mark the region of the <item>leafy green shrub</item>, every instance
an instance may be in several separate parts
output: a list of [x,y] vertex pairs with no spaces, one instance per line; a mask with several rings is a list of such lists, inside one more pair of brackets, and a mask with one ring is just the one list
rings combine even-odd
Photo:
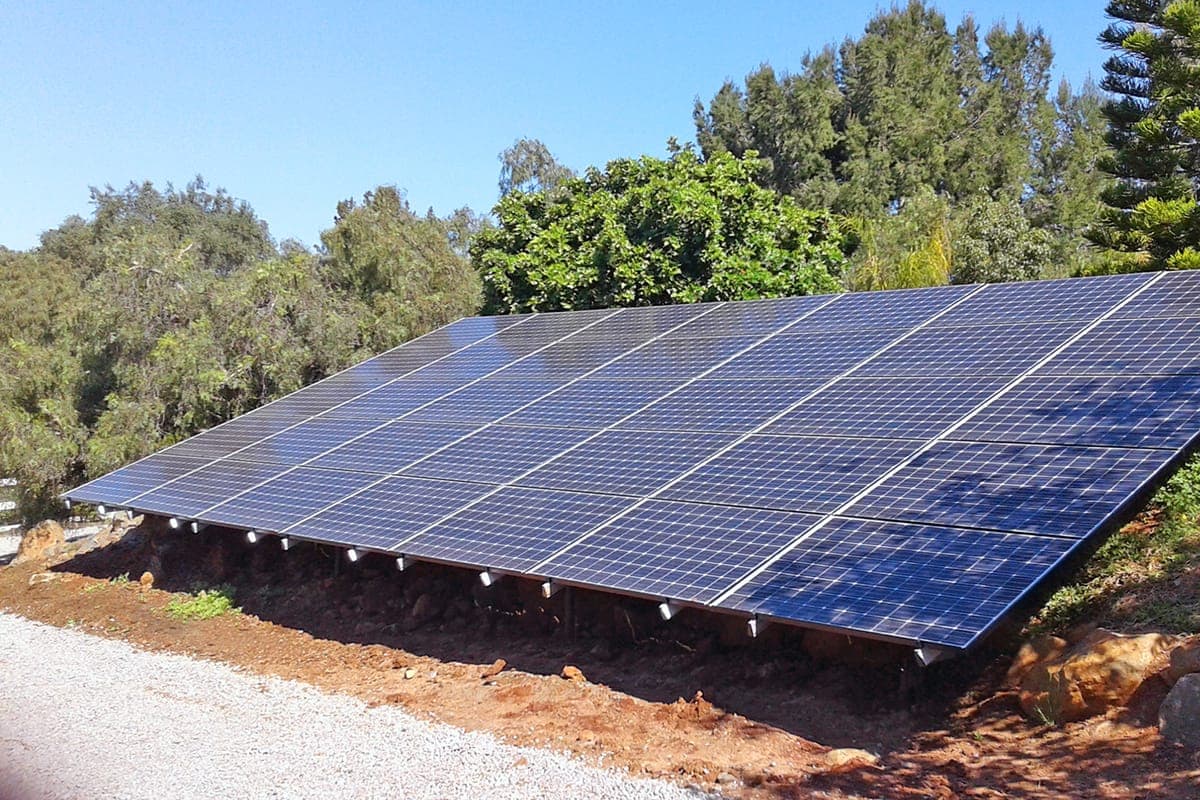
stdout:
[[234,590],[232,586],[225,585],[212,589],[203,589],[193,596],[174,597],[167,605],[167,614],[173,619],[184,621],[209,619],[229,613],[240,613],[241,609],[233,606]]

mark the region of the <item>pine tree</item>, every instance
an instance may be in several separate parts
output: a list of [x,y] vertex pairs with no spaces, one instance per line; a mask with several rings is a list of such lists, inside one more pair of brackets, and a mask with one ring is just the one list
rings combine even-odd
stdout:
[[1105,104],[1104,112],[1110,124],[1107,140],[1114,152],[1100,160],[1100,166],[1117,180],[1101,194],[1104,206],[1098,224],[1088,233],[1093,242],[1122,254],[1121,267],[1128,270],[1200,267],[1200,207],[1197,203],[1200,173],[1200,0],[1111,0],[1105,12],[1115,20],[1099,37],[1103,44],[1117,52],[1106,62],[1102,88],[1119,97]]

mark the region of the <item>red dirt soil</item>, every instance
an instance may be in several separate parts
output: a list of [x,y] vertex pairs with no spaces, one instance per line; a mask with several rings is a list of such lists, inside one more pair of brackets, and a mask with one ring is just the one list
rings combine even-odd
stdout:
[[[372,704],[397,704],[416,715],[498,735],[508,742],[569,750],[591,761],[745,798],[858,797],[947,798],[1200,798],[1200,757],[1161,741],[1154,718],[1167,686],[1151,679],[1128,708],[1053,729],[1021,717],[1014,694],[1002,687],[1007,658],[990,651],[930,668],[917,691],[899,649],[865,646],[775,626],[757,640],[746,640],[737,621],[690,611],[664,624],[647,603],[576,591],[574,634],[563,623],[563,596],[544,602],[533,585],[507,578],[485,591],[472,573],[425,564],[400,574],[385,559],[370,557],[350,566],[334,551],[305,544],[283,554],[272,539],[253,547],[231,532],[215,529],[196,535],[173,533],[149,523],[89,552],[67,552],[49,566],[56,578],[30,585],[31,576],[48,568],[46,563],[0,568],[0,608],[33,619],[132,642],[140,647],[203,657],[358,697]],[[232,587],[243,612],[199,621],[175,621],[165,611],[174,593],[223,584]],[[877,765],[833,769],[825,756],[830,748],[857,747],[880,755]],[[583,682],[559,677],[567,664],[582,670]],[[152,571],[156,588],[144,589],[137,577]],[[498,658],[508,663],[498,674],[482,677]]]

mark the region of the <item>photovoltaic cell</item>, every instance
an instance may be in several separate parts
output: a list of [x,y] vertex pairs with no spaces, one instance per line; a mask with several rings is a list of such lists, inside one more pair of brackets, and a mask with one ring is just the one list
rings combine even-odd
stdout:
[[211,460],[243,449],[267,437],[271,436],[303,421],[306,417],[277,412],[267,407],[258,411],[243,415],[185,440],[170,450],[175,453],[190,455]]
[[248,488],[277,476],[289,468],[285,466],[247,462],[227,458],[204,466],[192,473],[135,497],[129,498],[129,505],[140,511],[184,518],[194,518],[202,512],[221,503]]
[[434,382],[405,379],[384,386],[329,411],[328,416],[343,418],[357,418],[371,420],[382,423],[411,413],[462,387],[463,383],[446,381]]
[[603,342],[624,341],[636,343],[646,341],[682,324],[686,330],[691,325],[684,325],[715,310],[719,303],[698,303],[625,309],[622,313],[577,333],[571,337],[570,342]]
[[874,437],[927,439],[938,434],[981,403],[1011,380],[1005,377],[967,376],[940,377],[846,378],[822,390],[766,428],[765,433],[816,435],[840,435]]
[[638,496],[652,492],[706,457],[733,441],[734,436],[727,434],[678,433],[614,430],[607,432],[550,462],[516,483],[521,485]]
[[834,303],[815,312],[798,323],[792,331],[797,335],[818,330],[877,328],[899,328],[908,329],[925,321],[970,294],[974,286],[948,286],[928,289],[910,289],[879,292],[862,292],[843,295]]
[[582,342],[568,340],[553,345],[519,361],[514,362],[493,376],[498,381],[556,380],[561,383],[583,376],[624,355],[643,343],[629,340]]
[[584,429],[566,428],[544,428],[501,424],[485,428],[467,438],[440,451],[402,470],[403,474],[422,477],[472,480],[493,483],[501,483],[513,480],[525,471],[545,461],[595,433]]
[[1034,375],[1026,378],[1011,391],[954,433],[956,439],[983,441],[1105,445],[1123,447],[1155,447],[1177,449],[1185,446],[1200,428],[1200,376],[1067,377]]
[[756,338],[772,333],[831,302],[835,306],[847,296],[809,296],[734,303],[728,303],[703,318],[703,332],[697,331],[697,335],[728,337],[744,337]]
[[755,337],[693,338],[678,333],[654,342],[641,349],[626,356],[596,372],[593,377],[598,379],[629,378],[675,378],[684,379],[694,377],[754,343]]
[[240,460],[272,464],[296,465],[320,455],[347,441],[366,433],[381,423],[371,420],[347,418],[317,417],[298,424],[282,432],[265,439],[238,452],[236,457]]
[[136,496],[203,466],[212,459],[182,455],[170,451],[153,455],[77,487],[69,493],[74,502],[120,505]]
[[303,538],[400,553],[394,549],[399,542],[410,537],[494,488],[486,484],[413,478],[393,477],[335,504],[313,517],[288,527],[287,534]]
[[681,384],[681,380],[647,380],[583,379],[563,387],[510,417],[506,421],[513,424],[530,424],[598,429],[613,424]]
[[837,518],[810,536],[721,605],[729,608],[838,629],[960,648],[968,646],[1055,563],[1066,556],[1075,542],[1051,537],[979,532],[940,527]]
[[1200,374],[1200,317],[1177,318],[1111,319],[1101,323],[1041,369],[1039,373],[1054,375],[1157,375]]
[[830,512],[916,450],[921,444],[915,441],[754,435],[722,454],[661,494],[666,499],[739,505],[797,511]]
[[1044,534],[1076,538],[1085,536],[1160,468],[1164,457],[1159,451],[1071,446],[944,442],[935,445],[846,510],[847,515]]
[[1071,279],[1047,281],[997,283],[985,286],[977,293],[934,322],[933,327],[1010,323],[1086,322],[1098,318],[1118,302],[1146,283],[1150,276],[1142,273],[1101,277],[1087,280]]
[[506,488],[467,508],[399,547],[405,554],[503,570],[523,572],[635,501],[630,498],[616,496],[522,488]]
[[507,383],[489,378],[446,394],[434,402],[408,415],[405,419],[421,421],[464,422],[485,423],[493,422],[553,391],[563,387],[564,381],[531,380],[518,383]]
[[390,474],[450,443],[476,431],[478,426],[471,424],[447,424],[397,421],[352,442],[346,443],[313,461],[312,467],[368,472],[378,474]]
[[1084,327],[1078,323],[1033,323],[1020,325],[982,325],[950,329],[926,328],[907,338],[863,366],[857,374],[868,376],[909,376],[932,375],[961,376],[1016,376],[1028,370]]
[[887,328],[881,329],[827,331],[818,335],[783,334],[769,339],[712,372],[708,377],[716,379],[729,378],[828,378],[843,372],[887,345],[904,333],[902,329]]
[[1119,319],[1143,319],[1180,316],[1185,317],[1194,317],[1200,314],[1200,272],[1191,270],[1167,274],[1159,281],[1142,292],[1115,313],[1113,317]]
[[260,529],[277,532],[377,480],[378,476],[365,473],[299,467],[270,480],[260,486],[252,488],[206,512],[204,519],[221,524],[250,529]]
[[542,568],[550,578],[604,587],[637,594],[706,603],[815,523],[818,516],[760,509],[726,507],[650,500],[555,557]]
[[820,380],[772,379],[702,379],[694,382],[620,423],[617,427],[629,429],[675,431],[750,432],[767,420],[803,398],[822,384]]

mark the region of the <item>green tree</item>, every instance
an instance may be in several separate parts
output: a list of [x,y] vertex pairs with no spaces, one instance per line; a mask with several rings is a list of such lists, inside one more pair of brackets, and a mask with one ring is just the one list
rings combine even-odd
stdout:
[[479,279],[469,263],[452,249],[450,225],[430,214],[422,218],[414,214],[395,186],[382,186],[365,194],[361,205],[349,200],[339,203],[334,227],[320,235],[327,253],[324,266],[336,287],[359,299],[370,308],[371,329],[362,332],[371,349],[384,349],[477,310],[480,297]]
[[566,181],[555,192],[509,193],[495,208],[499,226],[479,233],[471,248],[472,258],[484,281],[487,311],[491,313],[656,304],[803,294],[836,290],[843,261],[841,232],[830,215],[802,210],[791,198],[782,198],[757,183],[768,166],[748,152],[743,160],[722,152],[702,162],[690,149],[681,149],[665,160],[648,157],[611,161],[604,170],[591,169],[582,177]]
[[998,282],[1036,279],[1043,272],[1050,260],[1053,250],[1051,236],[1045,231],[1032,228],[1017,201],[978,198],[959,210],[954,224],[951,281],[955,283]]
[[1099,163],[1116,180],[1102,193],[1104,208],[1098,224],[1088,233],[1094,242],[1119,254],[1118,268],[1129,270],[1200,267],[1200,210],[1196,201],[1200,171],[1200,3],[1195,0],[1111,0],[1105,11],[1114,20],[1099,38],[1115,54],[1106,61],[1103,88],[1116,96],[1103,107],[1109,123],[1108,141],[1114,150]]
[[525,192],[552,191],[563,182],[574,176],[574,172],[557,161],[546,145],[537,139],[521,138],[500,154],[499,159],[502,165],[498,184],[501,198],[515,191]]

